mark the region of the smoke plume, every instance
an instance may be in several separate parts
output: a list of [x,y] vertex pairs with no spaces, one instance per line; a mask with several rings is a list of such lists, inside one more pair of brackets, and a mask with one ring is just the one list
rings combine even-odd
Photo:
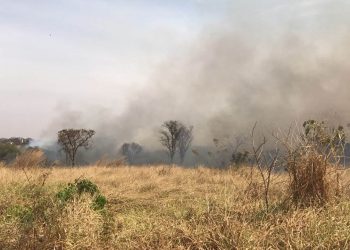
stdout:
[[[171,119],[180,120],[184,123],[194,126],[195,145],[211,145],[213,138],[247,133],[256,121],[271,130],[288,127],[294,121],[302,122],[307,119],[330,119],[345,124],[350,123],[350,59],[350,39],[348,31],[335,23],[331,35],[320,32],[316,34],[309,34],[305,31],[291,30],[281,27],[279,35],[269,37],[273,32],[252,27],[247,31],[235,28],[226,28],[231,21],[234,25],[234,20],[227,18],[223,29],[218,24],[206,30],[183,52],[170,58],[156,69],[145,88],[133,95],[126,110],[118,116],[107,110],[63,111],[48,132],[52,133],[63,127],[88,127],[96,130],[94,158],[100,157],[105,154],[115,155],[121,144],[125,142],[136,141],[150,150],[156,150],[160,148],[158,140],[158,130],[163,121]],[[328,18],[329,16],[322,15],[313,21],[317,22],[321,18]],[[257,34],[264,34],[259,39]]]

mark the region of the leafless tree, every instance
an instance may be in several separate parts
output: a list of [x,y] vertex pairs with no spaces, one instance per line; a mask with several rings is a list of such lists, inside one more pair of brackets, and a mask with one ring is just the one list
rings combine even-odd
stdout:
[[178,139],[178,145],[180,157],[181,164],[183,164],[186,154],[193,140],[193,126],[191,126],[187,127],[183,125]]
[[75,167],[76,161],[76,155],[80,147],[87,149],[91,146],[91,141],[90,140],[95,133],[95,131],[93,130],[79,129],[64,129],[58,132],[58,143],[62,148],[66,155],[66,159],[68,160],[69,159],[71,165]]
[[177,148],[179,139],[183,126],[179,121],[171,120],[163,123],[162,128],[160,131],[160,137],[159,139],[161,144],[165,147],[168,152],[169,158],[170,158],[170,162],[173,163],[174,158]]
[[[280,151],[279,147],[276,144],[275,150],[267,154],[264,149],[267,143],[267,140],[265,136],[263,136],[263,140],[256,144],[255,137],[255,132],[257,124],[256,122],[251,132],[252,148],[252,154],[256,165],[260,174],[263,184],[264,191],[263,196],[264,201],[266,209],[268,212],[270,207],[269,195],[272,178],[272,174],[275,169],[279,159]],[[251,181],[252,179],[252,172],[251,174]]]
[[124,157],[126,157],[126,158],[130,164],[133,164],[135,157],[142,152],[143,149],[141,145],[138,144],[133,142],[134,143],[124,143],[121,148],[121,152]]

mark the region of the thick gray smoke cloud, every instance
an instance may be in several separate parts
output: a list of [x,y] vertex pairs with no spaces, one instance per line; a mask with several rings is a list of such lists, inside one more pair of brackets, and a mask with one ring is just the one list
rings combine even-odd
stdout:
[[250,129],[256,120],[270,126],[279,128],[288,125],[295,120],[302,121],[309,118],[322,117],[326,119],[334,117],[334,113],[338,114],[337,118],[346,120],[349,116],[350,85],[350,49],[345,40],[335,41],[323,48],[318,48],[317,43],[308,42],[297,36],[288,36],[273,44],[255,44],[247,38],[234,34],[222,34],[216,37],[205,39],[188,54],[178,60],[175,59],[162,67],[150,87],[137,97],[125,114],[117,119],[124,132],[123,123],[129,128],[127,136],[148,140],[148,134],[165,119],[179,119],[196,127],[196,142],[200,144],[208,143],[214,136],[244,132]]
[[75,112],[65,111],[59,119],[54,121],[50,132],[63,127],[88,127],[96,130],[95,147],[92,158],[97,158],[105,154],[115,155],[122,142],[135,141],[152,150],[159,148],[157,133],[163,121],[171,119],[180,120],[195,127],[195,145],[211,145],[214,137],[247,133],[257,121],[270,130],[287,127],[294,121],[303,121],[310,118],[327,119],[334,119],[343,124],[350,122],[350,37],[347,30],[334,28],[332,36],[312,35],[301,32],[284,31],[282,35],[269,39],[267,34],[263,39],[255,39],[254,30],[247,32],[225,29],[221,30],[214,28],[215,32],[208,30],[183,53],[172,57],[158,68],[146,88],[134,94],[126,111],[121,115],[116,116],[107,110]]

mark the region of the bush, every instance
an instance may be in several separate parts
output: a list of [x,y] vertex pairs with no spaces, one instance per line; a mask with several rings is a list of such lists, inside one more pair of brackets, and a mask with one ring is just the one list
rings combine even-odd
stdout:
[[57,198],[63,203],[64,203],[72,199],[76,195],[77,191],[75,184],[69,183],[65,188],[59,191],[56,195]]
[[290,176],[290,190],[292,199],[295,204],[302,207],[314,205],[323,205],[330,199],[332,191],[334,194],[338,188],[333,184],[337,184],[336,175],[332,175],[336,169],[339,160],[342,156],[339,155],[345,144],[345,134],[343,129],[340,125],[337,129],[328,128],[324,122],[318,122],[313,120],[309,120],[303,124],[304,130],[304,134],[297,136],[296,143],[291,142],[285,143],[288,152],[287,159],[287,170]]
[[99,196],[98,194],[94,200],[93,199],[93,204],[92,206],[94,210],[102,210],[105,206],[107,204],[107,200],[105,196],[99,194]]
[[43,184],[41,176],[34,178],[27,184],[17,184],[8,189],[3,191],[6,197],[1,197],[0,215],[0,249],[70,249],[74,247],[76,249],[99,249],[103,241],[108,240],[113,232],[113,227],[114,220],[109,215],[109,211],[105,207],[107,200],[99,191],[98,187],[94,183],[87,179],[77,180],[73,183],[70,183],[57,193]]
[[68,183],[68,185],[56,194],[56,197],[63,203],[61,204],[65,204],[70,201],[76,199],[80,199],[83,194],[87,194],[91,196],[93,198],[92,203],[91,205],[94,210],[102,210],[105,206],[107,202],[107,201],[106,197],[101,194],[96,184],[87,179],[81,179],[83,180],[76,179],[74,183]]
[[0,161],[3,161],[8,163],[15,159],[16,157],[20,152],[18,148],[15,145],[9,144],[0,143]]
[[99,192],[97,185],[90,181],[90,180],[85,179],[74,182],[76,183],[76,185],[78,194],[81,195],[83,193],[88,193],[92,196]]

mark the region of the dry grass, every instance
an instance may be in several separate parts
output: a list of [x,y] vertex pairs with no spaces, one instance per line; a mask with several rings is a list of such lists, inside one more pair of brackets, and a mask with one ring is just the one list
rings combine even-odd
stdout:
[[330,163],[325,160],[323,156],[314,151],[309,149],[306,153],[303,154],[295,160],[289,162],[288,167],[291,179],[290,188],[294,203],[301,206],[323,205],[336,193],[331,193],[337,191],[337,165],[332,166]]
[[[285,197],[289,195],[287,174],[273,175],[270,190],[270,210],[267,214],[262,201],[262,183],[257,172],[253,172],[253,182],[250,178],[250,169],[244,168],[237,170],[219,170],[203,168],[189,169],[174,167],[166,171],[168,166],[123,167],[113,168],[100,166],[79,168],[29,169],[25,175],[22,170],[0,167],[0,249],[226,249],[350,249],[350,211],[349,190],[346,184],[350,178],[350,173],[344,170],[340,178],[342,185],[341,194],[322,207],[294,208]],[[97,184],[101,191],[108,199],[107,208],[102,211],[92,210],[88,196],[70,203],[61,210],[59,205],[55,204],[54,195],[63,185],[82,177],[90,179]],[[33,217],[26,218],[28,213]],[[30,209],[30,214],[24,209]],[[26,175],[30,177],[30,184]]]
[[46,157],[44,152],[42,150],[36,149],[29,149],[24,152],[16,157],[15,161],[11,164],[13,166],[11,167],[20,168],[31,168],[40,167],[44,165],[46,161]]

